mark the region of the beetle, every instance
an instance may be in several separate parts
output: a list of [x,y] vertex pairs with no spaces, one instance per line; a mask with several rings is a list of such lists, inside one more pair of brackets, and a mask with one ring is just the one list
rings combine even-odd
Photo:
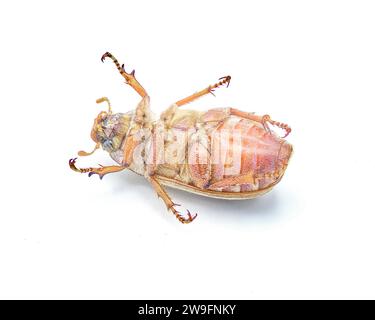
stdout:
[[[230,76],[223,77],[216,83],[174,103],[162,113],[158,119],[153,116],[150,109],[150,97],[135,76],[135,71],[127,73],[125,69],[111,53],[107,52],[101,58],[102,63],[107,58],[112,60],[125,82],[135,90],[142,98],[135,110],[125,113],[113,113],[110,102],[106,97],[98,99],[97,103],[107,102],[108,111],[101,111],[95,119],[91,132],[91,138],[96,144],[92,152],[79,151],[78,156],[87,156],[93,154],[101,146],[118,165],[83,168],[76,167],[76,158],[69,159],[69,165],[72,170],[90,175],[97,174],[102,179],[104,175],[128,169],[146,178],[167,207],[179,221],[186,224],[192,222],[197,215],[192,215],[188,209],[184,216],[176,209],[179,205],[174,203],[163,186],[167,186],[210,197],[226,199],[250,199],[264,194],[271,190],[283,177],[293,150],[292,145],[284,139],[292,130],[287,124],[272,120],[269,115],[260,116],[229,107],[210,109],[204,112],[193,110],[182,110],[181,107],[207,94],[213,94],[214,90],[224,85],[228,86],[231,80]],[[270,126],[275,126],[285,130],[285,135],[281,138]]]

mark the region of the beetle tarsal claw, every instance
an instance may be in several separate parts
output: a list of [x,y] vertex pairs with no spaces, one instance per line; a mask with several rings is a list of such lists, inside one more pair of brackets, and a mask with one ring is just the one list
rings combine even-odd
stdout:
[[187,208],[187,213],[189,222],[192,222],[197,216],[197,215],[196,213],[193,217],[192,215],[188,209]]
[[232,76],[227,76],[219,78],[219,82],[211,86],[209,86],[209,93],[216,97],[214,93],[215,89],[221,86],[226,84],[226,87],[228,87],[230,83],[231,77]]
[[105,58],[109,57],[110,53],[108,52],[107,52],[103,54],[101,58],[101,61],[104,62]]
[[90,177],[94,174],[98,174],[101,180],[105,174],[105,173],[101,172],[104,171],[104,167],[102,166],[99,168],[79,168],[75,165],[77,158],[73,158],[69,160],[69,165],[72,170],[76,172],[83,173],[88,173],[89,178]]
[[77,158],[73,158],[69,160],[69,166],[72,170],[77,172],[81,172],[80,169],[78,169],[75,165],[75,161],[76,163]]
[[69,160],[69,165],[72,170],[81,173],[88,173],[89,178],[90,177],[94,174],[98,174],[101,180],[106,174],[110,173],[117,172],[124,170],[128,167],[123,165],[121,166],[116,165],[108,166],[103,166],[99,164],[100,167],[96,168],[92,167],[86,168],[79,168],[75,166],[75,163],[77,158],[74,158]]
[[222,82],[222,84],[225,84],[226,82],[228,88],[231,80],[231,76],[228,75],[228,76],[223,77],[219,78],[219,80],[224,80],[220,82]]
[[191,223],[197,216],[197,214],[193,215],[191,213],[187,208],[187,217],[184,217],[184,216],[180,214],[181,213],[174,208],[176,206],[180,206],[180,204],[173,204],[170,208],[170,209],[176,217],[181,223],[186,224]]
[[291,130],[291,129],[287,124],[272,120],[270,116],[268,115],[264,115],[262,118],[262,123],[264,127],[265,130],[269,133],[271,133],[271,129],[269,128],[268,124],[270,124],[273,126],[275,126],[284,130],[285,131],[285,135],[281,138],[285,138],[290,134]]

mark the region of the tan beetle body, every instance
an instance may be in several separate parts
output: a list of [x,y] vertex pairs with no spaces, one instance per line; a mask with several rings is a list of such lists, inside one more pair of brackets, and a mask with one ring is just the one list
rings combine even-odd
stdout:
[[[271,120],[269,116],[259,116],[232,108],[211,109],[205,112],[190,110],[183,110],[178,107],[190,102],[224,84],[229,84],[231,77],[225,77],[218,83],[177,102],[162,113],[159,119],[153,119],[149,105],[149,96],[135,78],[134,71],[128,75],[111,54],[107,53],[101,59],[108,57],[112,59],[128,84],[132,86],[143,98],[134,112],[113,114],[109,104],[109,111],[100,113],[94,122],[91,137],[97,143],[94,151],[101,146],[119,164],[114,166],[80,169],[75,166],[75,158],[69,161],[70,167],[76,171],[98,174],[101,178],[108,173],[129,169],[146,177],[157,193],[165,202],[167,206],[181,222],[186,223],[193,221],[195,217],[188,213],[186,218],[177,211],[176,206],[162,186],[164,185],[211,197],[230,199],[250,199],[270,191],[281,179],[285,171],[292,152],[292,146],[285,140],[269,129],[268,124],[275,125],[285,130],[287,136],[291,130],[287,125]],[[107,98],[101,98],[97,102],[109,102]],[[79,156],[93,154],[81,151]]]

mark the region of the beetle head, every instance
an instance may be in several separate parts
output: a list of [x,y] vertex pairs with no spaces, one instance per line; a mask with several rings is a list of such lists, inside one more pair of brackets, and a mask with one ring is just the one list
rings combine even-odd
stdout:
[[105,102],[104,101],[108,103],[108,111],[101,111],[95,119],[92,127],[91,134],[91,138],[97,144],[92,152],[79,151],[78,154],[81,156],[86,156],[90,155],[96,151],[101,145],[105,151],[112,152],[118,150],[121,146],[123,140],[129,128],[132,117],[132,112],[126,114],[120,113],[113,114],[111,108],[109,100],[105,97],[96,100],[97,103]]
[[101,145],[104,150],[108,152],[114,152],[120,148],[123,140],[124,139],[129,128],[130,123],[131,119],[131,115],[127,113],[128,114],[118,113],[114,114],[103,111],[98,114],[95,120],[91,132],[91,137],[97,144]]

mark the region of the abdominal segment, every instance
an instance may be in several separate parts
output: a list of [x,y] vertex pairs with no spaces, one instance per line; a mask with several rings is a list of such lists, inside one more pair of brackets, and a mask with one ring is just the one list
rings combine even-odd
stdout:
[[213,144],[211,148],[213,156],[212,161],[216,163],[212,166],[211,186],[211,190],[231,192],[244,192],[255,191],[263,189],[276,182],[285,169],[284,162],[280,161],[279,157],[280,147],[284,142],[274,134],[266,131],[261,124],[253,121],[236,117],[230,117],[220,126],[213,132],[211,140]]
[[157,175],[202,190],[230,193],[243,193],[254,192],[268,188],[278,182],[286,169],[292,150],[291,145],[271,131],[266,130],[262,123],[229,114],[227,109],[211,109],[205,113],[199,112],[194,113],[188,112],[181,113],[177,112],[168,125],[160,121],[155,123],[153,128],[142,134],[137,130],[136,134],[129,134],[120,150],[111,154],[113,159],[120,163],[129,164],[129,169],[146,176]]
[[[183,126],[178,122],[163,131],[164,138],[162,148],[164,152],[161,163],[153,166],[157,175],[176,180],[200,189],[224,192],[254,192],[266,188],[279,181],[285,170],[292,150],[289,144],[272,132],[266,131],[262,124],[251,120],[225,114],[225,109],[214,109],[214,113],[201,115],[197,120],[194,126]],[[160,148],[160,146],[151,146],[146,153],[155,152],[154,148]],[[153,138],[152,142],[161,140]]]

